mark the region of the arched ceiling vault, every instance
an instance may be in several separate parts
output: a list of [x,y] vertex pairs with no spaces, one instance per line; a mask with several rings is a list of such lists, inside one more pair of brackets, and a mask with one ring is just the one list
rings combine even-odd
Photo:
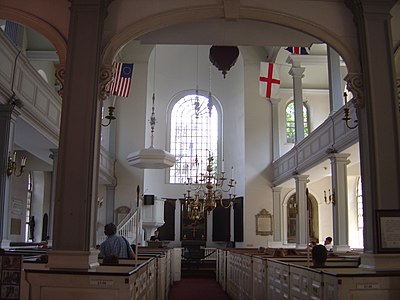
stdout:
[[299,46],[309,46],[314,43],[326,43],[335,49],[344,59],[350,72],[360,72],[359,61],[355,55],[357,52],[332,31],[318,24],[276,11],[245,7],[241,7],[237,19],[227,21],[224,9],[220,6],[197,7],[174,10],[147,17],[133,23],[120,32],[113,35],[104,48],[102,59],[103,65],[110,65],[120,50],[130,41],[135,40],[143,44],[200,44],[239,45],[286,46],[294,45]]

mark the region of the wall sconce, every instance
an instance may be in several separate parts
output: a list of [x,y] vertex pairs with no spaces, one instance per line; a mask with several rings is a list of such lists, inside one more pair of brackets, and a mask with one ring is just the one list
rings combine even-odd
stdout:
[[333,204],[334,206],[335,202],[335,194],[333,190],[331,195],[331,191],[332,190],[328,189],[328,197],[326,192],[324,189],[324,199],[325,203],[329,205],[329,204]]
[[103,204],[104,199],[102,196],[101,198],[99,197],[98,196],[97,201],[98,208],[101,208]]
[[13,153],[13,155],[12,157],[10,151],[8,157],[7,171],[6,169],[7,176],[11,176],[13,173],[16,177],[20,177],[24,171],[24,170],[26,163],[27,157],[22,155],[21,160],[19,172],[17,172],[16,156],[16,152]]
[[350,117],[350,108],[348,107],[347,98],[347,94],[348,93],[344,92],[345,105],[344,110],[344,117],[341,119],[345,121],[346,126],[350,129],[354,129],[358,127],[358,120],[354,120],[354,124],[353,126],[349,125],[349,121],[353,118]]
[[108,120],[108,123],[104,124],[103,125],[103,121],[101,125],[105,127],[109,126],[111,123],[111,121],[116,119],[115,115],[114,117],[114,113],[115,107],[113,106],[109,106],[108,109],[108,115],[104,117],[104,118]]

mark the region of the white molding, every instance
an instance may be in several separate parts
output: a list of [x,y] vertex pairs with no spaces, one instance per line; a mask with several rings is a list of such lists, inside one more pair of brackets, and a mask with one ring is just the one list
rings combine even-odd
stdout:
[[29,60],[42,61],[48,61],[52,62],[59,63],[59,58],[56,52],[57,51],[51,50],[47,51],[33,50],[27,50],[26,53],[26,55]]

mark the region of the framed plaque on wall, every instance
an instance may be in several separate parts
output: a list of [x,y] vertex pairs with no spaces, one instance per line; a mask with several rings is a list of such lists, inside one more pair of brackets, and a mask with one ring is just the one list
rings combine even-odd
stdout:
[[400,210],[377,210],[376,213],[377,218],[378,252],[391,252],[396,253],[400,252]]

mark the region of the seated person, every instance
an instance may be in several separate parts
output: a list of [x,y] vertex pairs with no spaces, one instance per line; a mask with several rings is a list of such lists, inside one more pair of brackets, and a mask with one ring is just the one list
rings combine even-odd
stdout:
[[281,248],[277,248],[279,249],[275,249],[273,256],[274,257],[284,257],[285,255],[284,250]]
[[150,241],[160,241],[159,229],[156,229],[153,236],[150,237]]
[[325,240],[324,243],[325,246],[328,251],[332,251],[333,247],[332,241],[332,237],[328,236]]
[[315,245],[312,249],[312,256],[313,266],[314,268],[325,267],[326,259],[327,261],[328,252],[324,245],[322,245],[318,244],[320,245]]
[[116,234],[117,229],[115,224],[110,223],[105,225],[104,232],[107,238],[100,246],[100,252],[99,257],[104,258],[110,256],[115,256],[119,258],[135,258],[135,255],[128,241],[123,237]]

